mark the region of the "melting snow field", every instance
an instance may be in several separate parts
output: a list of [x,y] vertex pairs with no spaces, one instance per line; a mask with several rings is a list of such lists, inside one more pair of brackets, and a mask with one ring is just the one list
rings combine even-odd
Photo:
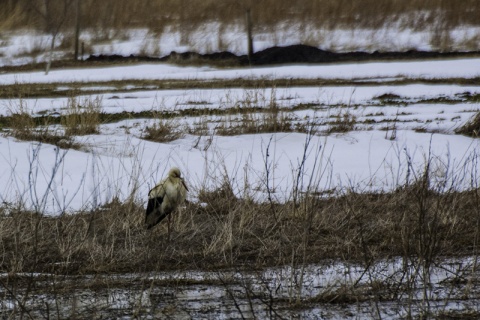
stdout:
[[[347,115],[357,121],[352,131],[344,133],[320,134],[309,139],[304,133],[286,133],[227,136],[209,135],[205,136],[189,135],[169,143],[155,143],[141,139],[145,127],[154,123],[153,119],[132,119],[101,125],[100,134],[75,137],[83,147],[79,150],[63,150],[51,145],[20,141],[7,135],[0,138],[0,160],[1,200],[8,204],[24,203],[30,208],[53,214],[90,209],[108,202],[114,197],[124,199],[133,194],[141,202],[150,188],[173,166],[180,167],[193,191],[189,197],[195,201],[195,189],[218,187],[225,175],[231,178],[239,196],[251,194],[259,200],[263,199],[266,162],[272,168],[271,183],[275,190],[274,196],[277,201],[286,201],[290,196],[292,182],[306,153],[304,172],[308,179],[312,178],[319,192],[329,190],[344,191],[350,189],[361,191],[393,190],[405,183],[409,163],[421,170],[427,158],[433,159],[436,182],[440,181],[447,187],[453,184],[466,189],[476,185],[479,177],[477,170],[479,140],[454,134],[454,130],[466,123],[479,109],[475,99],[468,99],[479,94],[480,86],[449,84],[434,85],[411,83],[403,85],[382,85],[380,80],[378,85],[360,85],[249,89],[135,90],[122,93],[121,89],[109,94],[104,87],[102,93],[81,96],[77,99],[98,99],[102,112],[108,113],[152,111],[179,111],[189,109],[234,109],[247,103],[266,109],[272,100],[289,116],[293,123],[314,125],[320,133],[328,131],[330,119]],[[58,82],[65,86],[71,81],[77,82],[123,80],[148,78],[157,79],[197,79],[263,78],[280,79],[284,77],[363,79],[388,77],[398,79],[449,77],[468,78],[480,76],[479,59],[348,64],[321,66],[288,66],[223,70],[200,67],[179,67],[162,64],[52,71],[48,76],[40,73],[0,74],[0,84]],[[65,98],[1,99],[0,114],[9,115],[21,109],[32,114],[59,114],[65,112],[69,100]],[[215,123],[225,118],[216,116],[178,118],[179,123],[194,124],[205,120],[213,131]],[[232,123],[238,120],[234,114],[227,117]]]
[[35,72],[8,74],[0,74],[0,84],[5,85],[19,83],[62,83],[67,85],[71,82],[89,82],[122,81],[130,79],[151,79],[170,80],[174,79],[191,80],[246,79],[340,79],[366,80],[423,79],[473,78],[479,75],[479,66],[480,59],[476,58],[466,59],[438,60],[428,61],[350,63],[330,65],[303,65],[231,69],[217,69],[210,67],[195,67],[175,66],[167,64],[143,64],[132,66],[92,68],[65,70],[52,70],[47,77],[44,72]]
[[[195,189],[219,186],[225,173],[231,178],[237,194],[241,195],[249,191],[243,189],[245,180],[250,181],[252,189],[262,188],[265,177],[265,155],[269,144],[273,156],[267,160],[274,165],[272,183],[276,191],[273,196],[281,203],[290,196],[292,181],[303,156],[306,135],[298,133],[280,133],[229,137],[214,137],[207,151],[202,147],[207,138],[202,138],[199,145],[199,137],[189,136],[168,144],[159,144],[124,135],[98,135],[79,138],[87,147],[86,151],[62,150],[50,145],[16,141],[12,138],[0,138],[1,154],[2,201],[14,204],[19,201],[34,209],[53,214],[90,209],[110,201],[115,197],[125,199],[134,192],[140,202],[171,166],[179,166],[184,173],[192,190],[189,197],[195,200]],[[423,134],[401,129],[394,141],[385,138],[385,131],[359,131],[337,136],[315,137],[311,140],[305,165],[306,179],[312,177],[323,190],[340,189],[352,189],[361,191],[388,190],[401,186],[405,181],[408,157],[421,168],[430,152],[438,172],[435,178],[448,184],[455,182],[460,187],[469,188],[479,180],[476,170],[478,142],[463,136],[439,134]],[[260,198],[264,193],[256,193]]]
[[[182,67],[165,64],[150,64],[51,71],[48,76],[42,72],[0,73],[0,85],[28,84],[54,84],[58,93],[73,87],[84,93],[76,98],[80,101],[98,101],[101,112],[114,115],[122,112],[137,113],[148,111],[176,113],[175,124],[191,126],[204,122],[210,133],[202,135],[187,133],[181,138],[163,144],[143,139],[146,127],[159,121],[154,119],[134,117],[100,125],[98,134],[73,137],[81,148],[66,150],[49,144],[15,139],[6,128],[0,139],[0,200],[7,209],[22,204],[25,208],[52,215],[95,209],[115,199],[122,201],[132,196],[141,204],[150,190],[172,166],[178,166],[184,174],[190,189],[189,200],[196,202],[199,190],[218,188],[226,176],[231,180],[236,196],[263,201],[270,195],[274,201],[283,202],[292,198],[292,186],[300,170],[303,178],[299,185],[303,191],[313,186],[317,193],[392,191],[410,181],[412,172],[420,175],[428,160],[433,174],[430,178],[439,188],[465,190],[478,187],[480,176],[478,169],[480,140],[454,133],[479,112],[480,85],[463,85],[455,79],[472,79],[480,76],[480,59],[426,61],[351,63],[335,65],[304,65],[233,69],[218,69],[210,67]],[[193,318],[294,317],[309,319],[335,319],[402,318],[430,312],[439,314],[457,310],[478,312],[478,275],[476,257],[443,259],[422,270],[417,267],[423,263],[393,258],[367,266],[333,262],[296,268],[285,267],[254,272],[223,271],[219,272],[177,272],[119,276],[124,286],[99,290],[81,289],[68,296],[57,296],[46,292],[25,294],[25,302],[38,307],[34,317],[48,315],[45,305],[56,304],[56,313],[68,318],[76,309],[80,313],[130,318],[137,316],[183,319]],[[234,111],[252,105],[263,111],[273,103],[295,125],[315,128],[315,136],[299,132],[251,134],[224,136],[214,134],[221,122],[239,123],[243,115]],[[70,99],[50,97],[32,98],[0,99],[0,115],[7,116],[23,111],[34,116],[66,114]],[[219,83],[233,79],[274,80],[283,79],[338,80],[340,85],[316,85],[270,88],[223,88]],[[217,82],[208,89],[158,89],[128,83],[142,79]],[[28,274],[35,277],[38,286],[71,281],[98,281],[93,276],[74,278]],[[346,133],[332,131],[332,120],[343,117],[354,120],[355,124]],[[226,115],[189,116],[186,111],[199,109],[232,111]],[[0,308],[7,312],[20,307],[19,300],[3,299]],[[354,288],[357,301],[341,300],[344,288]],[[297,300],[305,303],[300,311],[292,308]],[[111,81],[126,81],[126,86],[112,86]],[[410,284],[410,291],[399,287]],[[128,50],[119,44],[117,50]]]

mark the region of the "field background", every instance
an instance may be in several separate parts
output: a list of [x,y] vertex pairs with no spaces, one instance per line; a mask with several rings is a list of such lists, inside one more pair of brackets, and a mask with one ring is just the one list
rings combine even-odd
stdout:
[[[115,0],[106,0],[99,3],[92,0],[79,1],[82,24],[86,28],[115,29],[147,28],[160,31],[162,26],[176,24],[181,29],[195,28],[213,21],[226,25],[243,22],[246,8],[251,10],[253,20],[259,28],[264,28],[290,22],[302,22],[307,26],[312,26],[332,29],[339,28],[349,29],[362,28],[382,29],[395,24],[402,28],[425,29],[442,27],[446,30],[461,26],[478,26],[478,12],[480,5],[477,1],[471,0],[458,1],[452,0],[400,0],[385,1],[361,0],[357,1],[337,0],[300,0],[293,3],[281,0],[241,1],[228,0],[220,1],[185,1],[147,0],[141,1]],[[48,29],[44,18],[47,14],[52,24],[64,18],[64,28],[73,28],[75,24],[76,0],[44,1],[2,0],[2,11],[1,15],[2,27],[8,29],[23,27],[39,29]]]
[[480,5],[475,1],[434,0],[378,1],[363,0],[355,1],[301,0],[293,4],[287,1],[145,1],[96,1],[54,0],[12,1],[3,0],[0,15],[0,65],[14,65],[47,61],[51,57],[55,59],[70,59],[83,53],[83,59],[92,54],[148,55],[158,57],[164,56],[173,51],[181,52],[190,51],[205,53],[228,51],[238,54],[247,54],[246,11],[251,13],[253,49],[257,51],[276,45],[304,44],[335,52],[356,51],[395,51],[422,50],[447,52],[456,51],[477,51],[480,45],[479,26],[477,15]]
[[[0,0],[0,315],[5,318],[157,318],[180,319],[217,318],[299,318],[311,319],[406,318],[475,319],[479,317],[480,161],[480,67],[480,2],[463,0],[343,1],[150,1]],[[252,68],[190,60],[175,64],[132,60],[97,62],[85,60],[92,54],[165,56],[172,51],[210,53],[226,50],[242,55],[248,52],[246,14],[251,13],[254,51],[299,43],[337,52],[356,50],[471,52],[463,58],[401,61],[366,61],[362,63],[278,65]],[[189,187],[188,203],[151,231],[144,230],[145,196],[173,165],[181,168]],[[80,61],[73,61],[76,34],[79,41]]]

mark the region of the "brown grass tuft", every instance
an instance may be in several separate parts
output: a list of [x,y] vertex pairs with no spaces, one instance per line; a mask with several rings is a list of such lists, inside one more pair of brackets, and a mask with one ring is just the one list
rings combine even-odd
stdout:
[[66,136],[95,134],[99,132],[98,128],[100,124],[101,102],[100,98],[80,100],[72,97],[69,100],[66,114],[62,118],[62,124],[65,129]]
[[[25,111],[22,111],[18,113],[14,113],[9,117],[3,119],[7,128],[6,133],[20,140],[29,141],[37,141],[41,143],[45,143],[52,144],[64,149],[73,148],[79,148],[80,146],[73,141],[70,136],[66,136],[62,131],[54,128],[49,121],[52,118],[35,118]],[[39,123],[42,119],[44,121]]]
[[461,134],[477,138],[480,137],[480,112],[478,112],[473,116],[471,120],[470,120],[465,124],[461,127],[454,131],[458,134]]
[[357,122],[355,115],[352,114],[348,112],[339,112],[338,114],[333,116],[334,120],[329,122],[329,128],[327,129],[327,133],[345,133],[351,131],[355,129],[355,125]]
[[156,123],[151,126],[147,126],[145,129],[145,134],[143,135],[143,139],[149,140],[157,142],[168,142],[182,138],[184,136],[184,132],[189,130],[184,130],[180,124],[178,120],[166,119],[158,119]]

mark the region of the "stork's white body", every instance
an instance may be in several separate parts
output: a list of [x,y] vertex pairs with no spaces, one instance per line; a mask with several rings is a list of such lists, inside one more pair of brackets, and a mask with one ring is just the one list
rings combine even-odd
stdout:
[[186,195],[188,190],[178,168],[172,168],[169,172],[168,176],[150,190],[148,195],[149,197],[146,213],[146,218],[145,222],[148,229],[150,229],[161,221],[172,212],[181,204],[185,201]]

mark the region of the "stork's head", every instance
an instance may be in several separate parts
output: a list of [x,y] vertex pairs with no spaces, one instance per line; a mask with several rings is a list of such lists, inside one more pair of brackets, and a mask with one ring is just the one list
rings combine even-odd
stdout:
[[181,178],[181,173],[179,168],[175,167],[171,168],[168,175],[170,176],[168,177],[175,178]]

